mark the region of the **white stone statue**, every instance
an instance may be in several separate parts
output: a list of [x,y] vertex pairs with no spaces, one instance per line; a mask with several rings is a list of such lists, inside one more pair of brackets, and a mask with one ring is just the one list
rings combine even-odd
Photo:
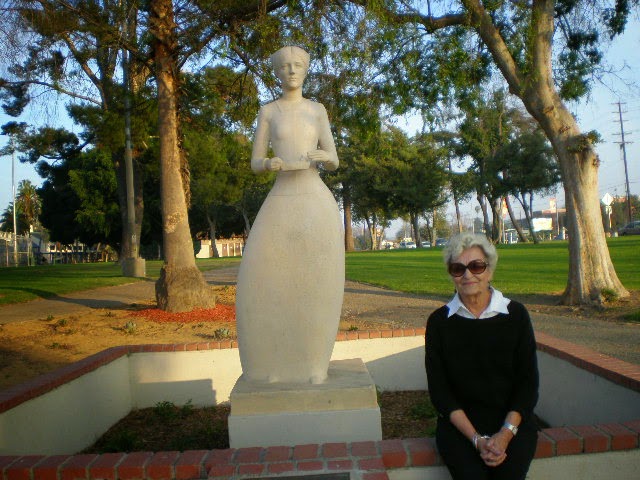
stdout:
[[[302,87],[309,65],[309,54],[299,47],[284,47],[271,56],[272,63],[283,90],[281,98],[262,107],[259,113],[251,163],[254,172],[276,171],[277,178],[254,223],[246,245],[237,281],[236,312],[239,348],[244,380],[251,382],[321,383],[325,381],[339,323],[344,290],[344,238],[341,217],[334,197],[318,175],[317,165],[333,171],[338,167],[338,159],[325,108],[319,103],[303,98]],[[275,156],[268,158],[269,143]]]

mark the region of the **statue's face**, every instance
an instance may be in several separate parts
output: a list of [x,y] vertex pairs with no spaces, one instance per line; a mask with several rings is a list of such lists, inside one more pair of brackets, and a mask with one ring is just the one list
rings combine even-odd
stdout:
[[282,88],[287,89],[294,89],[302,87],[307,71],[307,67],[304,61],[296,56],[289,53],[282,56],[275,68],[275,75],[281,80]]

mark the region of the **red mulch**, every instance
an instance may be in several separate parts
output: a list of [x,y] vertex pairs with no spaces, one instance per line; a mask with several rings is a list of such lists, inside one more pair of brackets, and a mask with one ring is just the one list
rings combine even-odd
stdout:
[[144,309],[131,312],[130,315],[136,317],[142,317],[148,320],[160,323],[174,322],[179,323],[206,322],[235,322],[235,306],[219,304],[215,308],[209,309],[196,309],[190,312],[172,313],[155,308]]

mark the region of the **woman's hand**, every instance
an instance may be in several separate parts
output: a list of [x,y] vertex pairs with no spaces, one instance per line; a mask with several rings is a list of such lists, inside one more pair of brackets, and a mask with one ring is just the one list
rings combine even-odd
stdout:
[[495,467],[503,463],[506,458],[506,449],[513,435],[509,431],[501,430],[487,439],[485,438],[481,439],[478,443],[481,457],[487,466]]
[[330,156],[328,152],[320,149],[316,149],[318,150],[311,151],[307,153],[307,157],[311,162],[315,162],[316,164],[321,163],[333,163]]
[[282,169],[284,163],[282,159],[279,157],[273,157],[269,159],[266,159],[264,163],[265,167],[266,170],[271,171],[278,171]]

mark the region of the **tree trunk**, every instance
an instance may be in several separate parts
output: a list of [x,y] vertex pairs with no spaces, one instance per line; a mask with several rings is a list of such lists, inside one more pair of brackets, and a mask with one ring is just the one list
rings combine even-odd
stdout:
[[345,251],[350,252],[355,250],[354,238],[353,237],[352,224],[351,197],[348,185],[343,185],[343,199],[344,221],[345,247]]
[[251,230],[251,223],[246,209],[243,209],[242,212],[243,219],[245,224],[245,239],[246,237],[247,239],[250,234]]
[[516,197],[521,205],[524,211],[531,238],[534,244],[539,244],[540,242],[533,223],[531,207],[532,201],[532,196],[530,193],[530,203],[526,202],[525,193],[522,193],[522,200],[520,197]]
[[613,266],[607,245],[601,216],[598,189],[598,175],[599,159],[587,137],[581,134],[575,119],[553,91],[546,91],[547,95],[540,97],[553,100],[550,106],[542,107],[527,96],[525,106],[541,125],[550,141],[560,164],[565,194],[567,226],[569,237],[569,276],[566,288],[562,296],[561,303],[566,305],[600,303],[604,301],[603,290],[621,297],[629,296],[628,292],[620,282]]
[[459,202],[456,195],[454,193],[454,203],[455,209],[458,228],[458,233],[462,233],[463,229],[460,210],[459,206]]
[[421,239],[419,229],[419,214],[415,213],[411,213],[410,215],[412,224],[412,228],[414,233],[414,240],[416,244],[416,247],[421,244]]
[[372,250],[376,250],[379,249],[377,230],[378,226],[377,219],[377,217],[375,213],[373,213],[371,219],[371,228],[370,233],[371,231],[372,245]]
[[427,234],[432,247],[435,247],[435,238],[433,234],[433,230],[430,223],[429,218],[426,214],[424,217],[426,222],[426,226]]
[[156,285],[156,298],[159,308],[172,312],[190,311],[197,307],[208,308],[215,306],[215,295],[196,266],[189,226],[185,188],[183,184],[178,129],[177,103],[178,87],[177,46],[172,0],[151,0],[150,5],[150,26],[153,37],[154,58],[158,93],[158,130],[160,142],[161,199],[162,207],[164,257],[165,262]]
[[484,198],[481,194],[477,194],[477,199],[479,203],[483,216],[484,232],[488,239],[491,239],[491,232],[486,204],[486,202]]
[[500,224],[501,216],[501,198],[495,199],[488,198],[488,201],[492,214],[491,233],[489,238],[495,243],[500,243],[501,239],[501,228]]
[[117,184],[117,193],[122,225],[121,247],[119,253],[119,259],[132,258],[132,251],[140,251],[140,239],[144,209],[143,195],[141,173],[136,169],[134,169],[134,191],[135,213],[135,232],[136,244],[134,250],[131,241],[132,236],[129,227],[127,207],[126,174],[124,160],[121,156],[114,160]]
[[[455,209],[458,228],[458,233],[462,233],[463,228],[461,219],[461,215],[459,206],[459,202],[457,194],[455,190],[456,189],[452,189],[454,203]],[[452,172],[452,161],[450,157],[448,160],[449,172]]]
[[366,249],[367,245],[369,250],[373,251],[374,249],[374,241],[373,234],[372,223],[371,219],[367,216],[364,220],[366,227],[365,227],[368,232],[369,242],[370,242],[368,246],[366,240],[367,236],[366,237],[364,230],[363,233],[363,242],[365,243],[365,247]]
[[601,219],[598,194],[598,172],[599,160],[588,137],[582,134],[575,119],[566,107],[555,87],[552,68],[552,50],[554,31],[555,1],[532,2],[531,38],[528,73],[520,71],[491,17],[479,0],[464,1],[470,13],[471,23],[489,50],[498,68],[509,85],[509,91],[520,98],[528,112],[534,117],[551,143],[559,163],[564,186],[569,234],[569,274],[567,286],[562,296],[561,303],[569,305],[603,303],[603,289],[622,298],[629,295],[617,276],[611,260]]
[[432,217],[432,236],[433,240],[432,242],[432,246],[437,246],[435,245],[437,238],[437,232],[436,223],[437,211],[434,207]]
[[216,221],[212,218],[207,211],[206,218],[209,226],[209,230],[210,238],[212,243],[211,245],[213,258],[221,258],[215,241],[216,237]]
[[529,241],[524,234],[521,225],[516,221],[512,206],[508,194],[505,198],[505,201],[510,218],[513,225],[519,237],[519,241],[525,243]]

